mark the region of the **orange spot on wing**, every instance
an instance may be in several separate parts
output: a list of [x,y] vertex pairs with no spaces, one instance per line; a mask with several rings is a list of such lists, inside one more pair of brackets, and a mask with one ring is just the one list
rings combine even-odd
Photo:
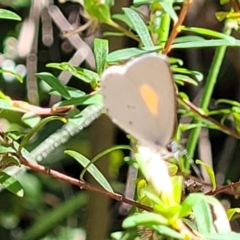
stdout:
[[150,112],[154,115],[158,115],[159,113],[159,97],[156,93],[154,89],[152,89],[149,85],[145,84],[144,84],[140,86],[140,92],[143,99],[146,105]]

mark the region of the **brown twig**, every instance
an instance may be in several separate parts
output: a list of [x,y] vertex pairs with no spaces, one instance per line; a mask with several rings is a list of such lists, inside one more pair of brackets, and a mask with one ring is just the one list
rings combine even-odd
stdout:
[[33,161],[25,159],[21,154],[17,153],[17,157],[20,159],[21,163],[32,170],[48,175],[52,177],[76,186],[80,187],[80,189],[83,189],[102,194],[118,201],[126,203],[134,207],[139,208],[143,210],[150,211],[152,211],[152,208],[150,207],[137,202],[122,195],[117,193],[105,191],[105,190],[95,187],[83,181],[78,180],[80,179],[73,178],[57,171],[48,168],[44,166],[38,164]]
[[9,103],[13,106],[12,107],[16,108],[21,112],[30,112],[40,116],[44,116],[56,114],[63,114],[68,112],[74,108],[74,105],[72,105],[62,106],[49,108],[36,106],[23,101],[15,100],[13,100]]
[[239,12],[240,10],[240,5],[238,1],[236,0],[230,0],[232,7],[233,8],[235,12]]
[[[240,196],[239,191],[238,193],[236,189],[233,189],[237,187],[240,185],[240,182],[235,182],[237,183],[233,183],[225,185],[217,185],[216,189],[214,190],[211,189],[210,191],[204,193],[204,194],[209,195],[215,195],[219,194],[223,192],[226,194],[236,196]],[[205,182],[205,181],[194,176],[188,176],[188,178],[199,184],[200,184],[204,187],[208,187],[212,188],[212,184],[208,183]]]
[[185,0],[183,6],[179,15],[177,23],[174,26],[171,32],[167,42],[162,52],[164,54],[168,54],[168,53],[170,50],[172,43],[180,31],[179,32],[179,28],[182,24],[185,18],[189,8],[192,2],[192,0]]
[[[230,183],[230,184],[217,188],[216,190],[207,192],[206,195],[216,195],[221,193],[224,192],[224,193],[229,192],[229,188],[231,191],[231,192],[235,192],[232,190],[240,186],[240,181],[237,182],[233,183]],[[236,195],[238,195],[240,194],[236,192]]]
[[[18,153],[17,156],[20,159],[21,163],[32,170],[48,175],[52,177],[76,186],[80,187],[80,189],[83,189],[99,193],[121,202],[126,203],[134,207],[144,210],[149,211],[154,211],[151,207],[144,205],[126,197],[120,194],[106,191],[102,189],[97,188],[87,183],[74,178],[68,176],[57,171],[50,169],[46,167],[25,159],[22,155]],[[182,221],[178,221],[179,229],[178,229],[182,234],[187,235],[188,235],[189,239],[195,240],[199,240],[199,237],[194,234]]]
[[185,99],[181,98],[178,94],[178,99],[185,105],[190,109],[196,114],[202,118],[212,123],[216,126],[223,132],[227,134],[236,138],[236,139],[240,139],[240,134],[232,129],[228,128],[227,126],[222,124],[209,116],[203,112],[202,112],[193,104],[189,101]]

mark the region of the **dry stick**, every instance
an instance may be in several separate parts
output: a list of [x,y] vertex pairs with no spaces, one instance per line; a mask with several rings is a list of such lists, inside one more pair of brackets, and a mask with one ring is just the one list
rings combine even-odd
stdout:
[[179,15],[178,21],[177,22],[174,26],[169,37],[167,42],[162,52],[163,54],[167,54],[170,50],[172,43],[178,34],[179,32],[179,28],[182,24],[185,18],[191,3],[192,3],[192,0],[186,0],[184,3],[184,4]]
[[[207,192],[206,195],[216,195],[222,193],[222,192],[227,193],[229,190],[230,189],[234,192],[232,189],[234,189],[240,186],[240,181],[234,183],[232,183],[221,187],[216,189],[217,190]],[[240,194],[238,193],[236,192],[236,194]]]
[[89,190],[90,191],[99,193],[109,197],[118,201],[126,203],[138,208],[148,211],[154,210],[150,207],[137,202],[124,196],[120,194],[106,191],[102,189],[97,188],[87,183],[71,177],[59,172],[38,164],[30,160],[31,161],[29,161],[22,156],[22,155],[18,153],[17,156],[20,159],[21,163],[32,170],[48,175],[52,177],[77,186],[81,189]]
[[193,104],[189,101],[178,96],[178,99],[183,103],[195,113],[202,118],[212,123],[220,129],[221,129],[221,131],[238,139],[240,139],[240,134],[232,129],[228,128],[227,126],[220,123],[214,119],[210,117],[203,112],[202,112]]
[[[219,194],[223,192],[226,194],[232,195],[234,196],[238,196],[240,195],[238,191],[233,188],[240,186],[240,181],[237,182],[232,183],[225,185],[217,185],[216,189],[215,190],[211,190],[204,193],[206,195],[215,195]],[[196,182],[197,183],[201,184],[205,187],[212,187],[212,184],[206,183],[205,181],[198,178],[194,176],[188,176],[188,178]]]
[[238,1],[236,0],[230,0],[232,7],[233,8],[235,12],[239,12],[240,10],[240,5]]

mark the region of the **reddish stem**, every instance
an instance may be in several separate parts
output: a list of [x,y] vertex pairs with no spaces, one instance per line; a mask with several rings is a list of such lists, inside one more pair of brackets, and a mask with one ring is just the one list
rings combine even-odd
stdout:
[[59,172],[48,168],[38,164],[33,161],[29,160],[30,161],[27,160],[19,154],[18,153],[18,158],[20,159],[22,164],[28,167],[32,170],[48,175],[54,178],[58,179],[76,186],[80,187],[80,189],[83,189],[102,194],[118,201],[123,202],[135,207],[148,211],[152,211],[152,208],[150,207],[137,202],[122,195],[117,193],[105,191],[104,189],[100,189],[91,185],[87,183],[71,177]]
[[177,23],[175,24],[171,32],[168,40],[162,52],[162,53],[167,55],[171,48],[172,43],[180,31],[179,29],[183,22],[185,18],[189,8],[192,2],[192,0],[186,0],[184,3],[180,13],[178,19]]

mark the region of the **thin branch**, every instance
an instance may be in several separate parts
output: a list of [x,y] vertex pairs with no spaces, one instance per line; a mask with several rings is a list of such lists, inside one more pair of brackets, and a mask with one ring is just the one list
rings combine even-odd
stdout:
[[219,194],[223,192],[225,193],[229,193],[229,191],[234,193],[234,191],[236,195],[238,195],[240,194],[236,191],[233,190],[240,186],[240,181],[237,182],[233,183],[230,183],[230,184],[217,188],[216,190],[207,192],[206,195],[215,195]]
[[137,208],[139,208],[148,211],[152,211],[152,208],[148,206],[144,205],[126,197],[120,194],[106,191],[93,186],[83,181],[78,180],[80,179],[73,178],[57,171],[48,168],[44,166],[38,164],[33,161],[25,159],[21,154],[17,153],[17,157],[20,159],[21,163],[32,170],[48,175],[52,177],[76,186],[80,187],[80,189],[83,189],[102,194],[118,201],[126,203]]
[[227,134],[236,138],[236,139],[240,139],[240,134],[232,129],[231,129],[225,125],[222,124],[214,119],[210,117],[201,110],[200,110],[193,104],[189,101],[178,96],[178,99],[186,106],[190,109],[196,114],[202,118],[214,124],[218,129]]
[[238,1],[236,0],[230,0],[232,7],[233,8],[235,12],[239,12],[240,10],[240,5]]
[[180,27],[185,19],[186,16],[190,6],[192,2],[192,0],[186,0],[184,3],[180,13],[179,16],[177,23],[174,26],[169,37],[164,49],[163,50],[162,54],[168,54],[168,53],[170,50],[172,43],[180,31],[179,30]]

